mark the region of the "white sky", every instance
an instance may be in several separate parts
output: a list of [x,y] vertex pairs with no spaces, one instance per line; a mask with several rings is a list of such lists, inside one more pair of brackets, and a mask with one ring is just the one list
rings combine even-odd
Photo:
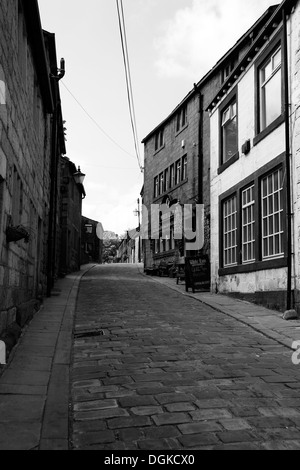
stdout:
[[[138,219],[134,214],[143,183],[143,176],[139,169],[135,153],[128,108],[123,61],[115,0],[52,0],[39,0],[42,28],[56,34],[58,63],[63,56],[66,62],[66,74],[60,86],[64,119],[67,127],[67,156],[87,175],[84,184],[87,196],[83,203],[83,215],[102,222],[104,229],[120,234],[138,225]],[[267,0],[123,0],[132,81],[139,142],[168,115],[202,77],[263,13],[269,6],[278,3]],[[99,125],[118,145],[112,142],[88,117],[63,85],[63,81],[80,103]],[[143,145],[140,143],[140,153],[143,158]]]

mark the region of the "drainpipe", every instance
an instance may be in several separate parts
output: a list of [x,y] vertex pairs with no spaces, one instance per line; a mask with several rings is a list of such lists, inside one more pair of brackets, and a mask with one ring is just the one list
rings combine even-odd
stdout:
[[284,89],[284,104],[285,126],[285,142],[286,164],[286,178],[287,220],[287,297],[286,306],[287,312],[293,308],[292,291],[292,218],[291,195],[291,189],[290,148],[290,133],[289,110],[289,81],[288,58],[287,35],[286,12],[284,7],[282,10],[283,32],[283,67]]

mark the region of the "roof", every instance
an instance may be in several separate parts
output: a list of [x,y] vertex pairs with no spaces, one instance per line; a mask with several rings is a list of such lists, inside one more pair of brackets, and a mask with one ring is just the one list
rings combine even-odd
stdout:
[[282,19],[282,15],[283,9],[286,9],[287,11],[293,7],[297,0],[284,0],[281,4],[276,7],[272,15],[266,23],[265,27],[258,35],[253,42],[250,48],[244,56],[242,57],[220,89],[214,98],[206,109],[207,111],[211,111],[217,104],[221,100],[223,95],[231,88],[238,78],[244,71],[245,69],[257,54],[260,49],[265,45],[273,31],[277,28]]
[[199,93],[199,89],[207,83],[212,77],[214,75],[220,71],[223,66],[225,62],[235,55],[236,51],[240,49],[249,39],[250,35],[255,32],[257,34],[261,29],[263,24],[272,16],[274,12],[278,7],[278,5],[273,5],[268,8],[263,14],[235,44],[232,48],[228,50],[206,75],[203,76],[199,82],[194,84],[194,88],[190,91],[176,107],[171,113],[142,140],[142,143],[144,143],[154,134],[158,131],[158,129],[170,121],[177,112],[191,97]]

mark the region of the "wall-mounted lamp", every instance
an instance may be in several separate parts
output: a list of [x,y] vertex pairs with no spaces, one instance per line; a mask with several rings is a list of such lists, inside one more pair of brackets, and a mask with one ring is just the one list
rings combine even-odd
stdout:
[[77,172],[73,174],[74,179],[76,184],[83,184],[83,182],[85,178],[86,175],[82,173],[80,167],[78,167],[78,171]]

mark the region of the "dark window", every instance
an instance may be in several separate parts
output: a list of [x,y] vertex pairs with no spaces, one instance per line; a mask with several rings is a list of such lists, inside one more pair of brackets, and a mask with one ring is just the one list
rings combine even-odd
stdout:
[[175,171],[175,183],[176,185],[180,183],[181,181],[182,176],[181,172],[182,168],[182,164],[181,159],[176,162]]
[[[285,245],[285,210],[283,184],[283,169],[281,165],[266,172],[262,169],[254,175],[253,179],[247,178],[248,183],[242,182],[233,188],[233,192],[220,197],[222,233],[220,257],[220,264],[225,275],[228,270],[236,272],[254,271],[258,269],[268,269],[272,267],[280,267],[284,265]],[[270,164],[264,167],[269,168]]]
[[229,160],[237,153],[238,149],[238,139],[237,116],[237,109],[236,100],[234,99],[221,113],[221,122],[222,144],[222,165]]
[[282,89],[281,82],[282,84],[281,61],[281,47],[278,47],[273,53],[269,55],[263,63],[258,69],[259,111],[259,131],[261,132],[280,116],[282,112]]

